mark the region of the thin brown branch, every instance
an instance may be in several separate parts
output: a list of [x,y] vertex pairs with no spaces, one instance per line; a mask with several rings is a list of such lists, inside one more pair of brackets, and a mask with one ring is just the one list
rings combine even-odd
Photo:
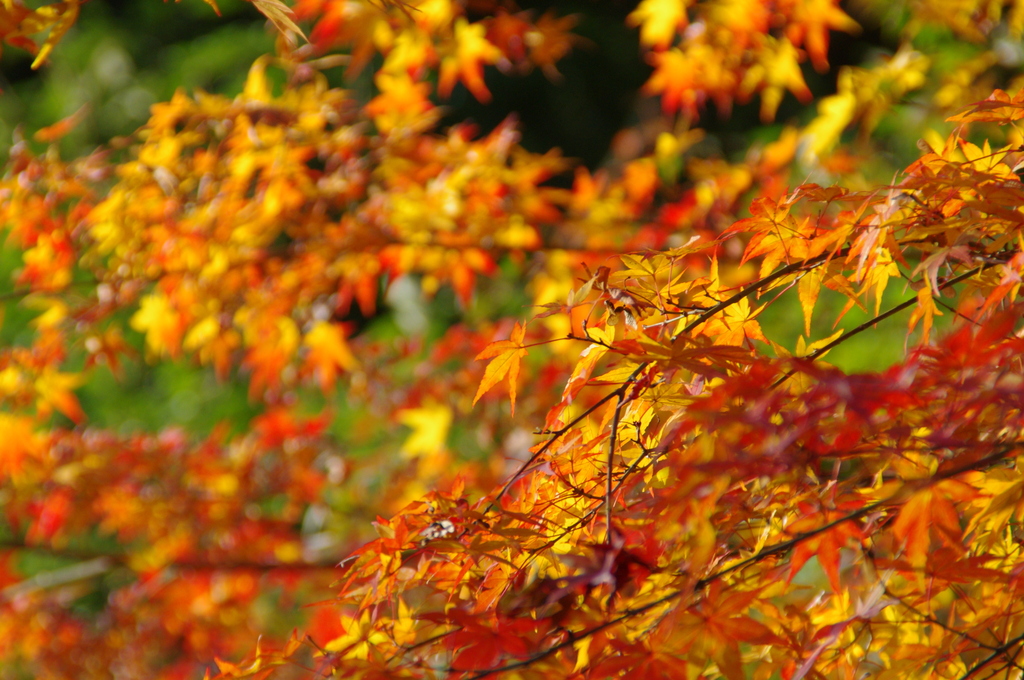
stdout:
[[[101,575],[116,567],[122,567],[134,570],[130,563],[132,555],[126,552],[110,552],[61,548],[51,546],[27,544],[21,541],[7,539],[0,541],[0,551],[25,551],[36,552],[76,562],[70,565],[31,576],[0,591],[0,600],[9,599],[26,590],[43,590],[62,585],[66,582],[81,580]],[[290,563],[235,559],[206,559],[199,557],[169,561],[164,568],[188,571],[266,571],[283,570],[306,571],[323,571],[337,569],[337,562],[300,562]]]
[[31,295],[57,295],[65,292],[68,288],[75,287],[95,286],[101,282],[97,279],[90,280],[75,280],[60,288],[51,290],[27,288],[13,290],[6,293],[0,293],[0,302],[22,299]]
[[[800,358],[814,360],[826,352],[852,337],[861,333],[893,315],[910,307],[919,300],[916,295],[894,306],[882,313],[846,332],[831,342]],[[995,264],[985,264],[970,270],[956,277],[945,281],[938,286],[939,290],[943,290],[992,267]],[[795,373],[795,369],[790,369],[772,384],[773,389],[781,385]]]
[[996,646],[987,644],[967,633],[958,630],[937,618],[931,615],[921,611],[910,603],[906,602],[903,598],[892,592],[884,583],[882,589],[883,593],[895,600],[900,604],[922,620],[940,627],[954,635],[961,637],[984,649],[997,650]]
[[553,444],[562,436],[610,400],[624,394],[626,390],[640,373],[649,364],[645,363],[639,366],[623,383],[620,387],[602,397],[578,416],[562,427],[555,431],[550,433],[551,437],[529,459],[524,462],[503,486],[485,511],[485,514],[490,511],[509,489],[536,460],[550,449]]
[[1010,650],[1024,644],[1024,633],[1009,640],[993,650],[991,654],[987,657],[978,662],[959,678],[959,680],[969,680],[989,664],[1002,657],[1006,660],[1006,665],[1018,666],[1014,656],[1009,655]]
[[625,391],[620,391],[619,397],[615,407],[609,440],[606,475],[606,490],[604,502],[605,508],[606,532],[606,541],[608,545],[612,545],[612,518],[613,468],[618,432],[621,416],[621,412],[626,400]]
[[814,258],[785,266],[769,275],[758,280],[746,286],[730,297],[708,308],[693,321],[672,336],[673,343],[680,335],[689,333],[715,315],[746,298],[750,297],[777,280],[800,271],[811,269],[834,257],[844,255],[849,249],[848,247],[834,253],[825,253]]

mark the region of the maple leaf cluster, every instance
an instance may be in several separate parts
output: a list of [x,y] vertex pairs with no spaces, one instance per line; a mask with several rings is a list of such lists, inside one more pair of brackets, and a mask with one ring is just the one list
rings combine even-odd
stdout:
[[[983,149],[954,137],[942,150],[926,154],[887,195],[805,185],[776,201],[767,200],[719,240],[750,232],[743,258],[762,262],[749,281],[724,292],[715,260],[703,276],[687,276],[687,260],[721,243],[698,243],[643,256],[623,256],[621,270],[598,270],[569,301],[605,303],[571,342],[583,344],[580,361],[531,456],[505,484],[473,503],[460,487],[430,496],[377,526],[382,538],[360,549],[346,569],[338,600],[345,634],[323,646],[324,659],[336,673],[375,677],[482,677],[508,670],[545,677],[611,677],[627,668],[673,677],[695,674],[740,678],[767,664],[791,678],[815,672],[852,676],[877,666],[902,675],[922,666],[941,676],[971,674],[1007,663],[1020,640],[985,642],[992,630],[1015,626],[1021,611],[990,594],[1016,588],[1021,555],[1010,520],[1020,509],[1015,479],[1022,421],[1019,304],[1010,302],[1016,246],[1005,248],[1017,218],[973,199],[988,192],[1021,191],[1006,162],[1017,148]],[[765,338],[749,302],[815,277],[849,298],[849,307],[880,300],[889,277],[907,278],[919,289],[883,314],[913,307],[908,323],[930,329],[938,296],[960,284],[970,322],[882,373],[849,375],[814,360],[870,323],[788,351]],[[510,337],[480,353],[491,361],[482,386],[518,370],[526,345],[525,327],[517,326]],[[1009,122],[1016,114],[1017,100],[1001,94],[959,119]],[[971,244],[955,255],[930,236],[953,227]],[[945,189],[913,200],[922,177],[941,178]],[[809,586],[806,568],[813,557],[824,576],[820,591]],[[813,315],[814,295],[799,296],[808,319]],[[775,358],[753,350],[755,341],[775,347]],[[961,208],[969,203],[981,210],[964,223]],[[941,256],[941,275],[928,269]]]

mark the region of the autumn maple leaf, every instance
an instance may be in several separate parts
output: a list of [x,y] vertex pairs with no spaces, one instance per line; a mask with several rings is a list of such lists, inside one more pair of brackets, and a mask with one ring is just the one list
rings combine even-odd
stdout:
[[491,100],[491,95],[484,82],[483,75],[483,64],[495,64],[501,56],[501,51],[485,38],[486,29],[483,25],[471,24],[461,18],[455,23],[454,34],[454,52],[442,59],[438,87],[439,94],[444,97],[449,97],[457,79],[461,80],[479,102],[486,103]]
[[666,49],[672,42],[677,32],[685,28],[688,22],[686,10],[688,3],[681,0],[643,0],[636,9],[627,17],[627,23],[632,26],[640,26],[641,32],[640,40],[643,45],[651,46],[660,50]]
[[799,66],[800,54],[796,47],[787,39],[769,41],[770,47],[761,52],[759,62],[748,70],[741,84],[741,92],[745,95],[757,90],[761,91],[762,102],[760,115],[762,122],[768,123],[774,119],[776,112],[786,90],[791,91],[802,103],[808,103],[812,98],[812,94],[806,84]]
[[476,356],[476,360],[493,358],[488,365],[473,402],[474,406],[482,395],[500,380],[507,375],[509,379],[509,390],[512,414],[514,415],[517,387],[517,381],[520,368],[521,360],[527,353],[523,346],[525,329],[518,321],[513,329],[509,340],[493,342]]
[[292,34],[297,34],[305,40],[308,40],[303,32],[294,21],[294,14],[290,7],[289,7],[279,0],[250,0],[262,14],[268,18],[282,34],[291,39]]
[[[30,68],[36,69],[44,63],[60,40],[75,22],[79,14],[79,0],[71,0],[45,5],[34,10],[29,9],[19,2],[4,2],[0,12],[0,38],[6,43],[37,53]],[[43,32],[50,31],[45,40],[38,48],[29,36]]]
[[830,31],[841,31],[852,34],[859,32],[860,26],[848,15],[839,8],[834,0],[805,0],[801,2],[788,3],[788,8],[792,13],[793,21],[786,29],[787,37],[795,44],[804,44],[811,57],[814,68],[819,72],[825,72],[829,69],[827,57]]

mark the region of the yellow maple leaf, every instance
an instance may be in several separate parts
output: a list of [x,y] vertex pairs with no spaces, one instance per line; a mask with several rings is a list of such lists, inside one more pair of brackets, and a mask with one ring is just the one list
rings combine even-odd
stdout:
[[843,335],[845,329],[839,329],[831,335],[825,338],[810,342],[802,336],[798,338],[796,350],[796,356],[803,357],[817,358],[826,354],[828,350],[822,350]]
[[133,329],[145,335],[147,350],[157,357],[166,353],[176,357],[180,345],[183,328],[178,312],[174,309],[165,295],[158,291],[141,298],[139,309],[130,319],[130,324]]
[[663,50],[671,44],[677,32],[684,30],[688,23],[686,11],[686,2],[682,0],[643,0],[639,5],[627,18],[628,24],[632,26],[640,26],[641,34],[640,38],[641,44]]
[[394,74],[382,72],[375,76],[375,83],[380,93],[365,106],[365,112],[373,118],[374,123],[379,131],[386,134],[397,128],[415,128],[433,120],[434,116],[430,115],[435,108],[428,98],[430,87],[427,83],[413,81],[408,72]]
[[387,635],[376,629],[369,611],[363,611],[358,620],[344,614],[342,615],[345,634],[326,643],[323,648],[329,652],[340,653],[343,658],[364,659],[368,658],[371,647],[389,642]]
[[410,457],[421,456],[429,456],[444,451],[453,416],[450,407],[444,404],[429,401],[417,408],[405,409],[398,412],[397,417],[399,422],[413,430],[402,446],[403,453]]
[[84,420],[85,416],[73,391],[84,383],[84,378],[81,374],[61,373],[52,366],[46,366],[41,373],[35,380],[34,385],[37,396],[37,413],[42,417],[46,417],[55,409],[76,423],[80,423]]
[[841,72],[839,77],[840,91],[836,94],[821,99],[817,105],[817,115],[804,129],[802,136],[803,142],[802,163],[809,164],[816,162],[838,143],[843,132],[853,120],[857,112],[857,99],[853,93],[843,89],[842,83],[849,80],[849,72]]
[[927,343],[929,339],[935,316],[943,316],[943,314],[936,305],[931,289],[926,286],[919,290],[917,294],[918,304],[914,309],[908,323],[908,330],[912,332],[923,318],[922,342]]
[[449,97],[457,80],[461,80],[479,102],[488,103],[492,97],[484,82],[483,75],[483,64],[495,64],[502,56],[501,51],[486,39],[486,28],[479,24],[469,24],[463,17],[456,21],[454,33],[454,48],[449,55],[442,59],[438,84],[438,93],[444,97]]
[[808,103],[813,97],[805,82],[799,64],[801,53],[789,40],[784,38],[777,40],[768,37],[769,42],[759,54],[759,61],[747,71],[741,85],[741,92],[745,95],[757,90],[761,90],[761,119],[765,124],[772,121],[786,90],[791,91],[802,103]]
[[[79,12],[79,0],[68,0],[41,7],[22,19],[18,28],[14,33],[23,36],[31,35],[49,29],[49,33],[30,67],[36,70],[47,58],[62,37],[71,27],[77,19]],[[15,44],[22,45],[13,41],[9,37],[5,39]]]

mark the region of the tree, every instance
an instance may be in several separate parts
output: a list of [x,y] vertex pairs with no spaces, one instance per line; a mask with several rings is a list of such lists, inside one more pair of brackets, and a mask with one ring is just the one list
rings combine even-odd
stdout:
[[[181,91],[155,107],[140,130],[65,161],[59,142],[87,113],[14,139],[0,187],[0,217],[15,264],[0,359],[0,487],[4,510],[0,572],[0,677],[365,677],[680,678],[1015,677],[1021,671],[1024,482],[1018,457],[1024,428],[1020,285],[1024,262],[1020,63],[1021,13],[997,3],[863,7],[857,21],[832,2],[741,3],[646,0],[634,5],[520,7],[502,1],[302,0],[293,7],[256,0],[279,32],[275,54],[257,59],[238,95]],[[640,102],[600,168],[524,146],[514,117],[480,130],[446,112],[442,101],[492,103],[502,84],[532,71],[570,86],[568,54],[602,51],[601,34],[573,34],[615,14],[638,35],[656,112]],[[198,433],[171,422],[157,431],[94,421],[103,402],[117,402],[118,383],[162,363],[176,376],[209,369],[223,385],[242,384],[255,415]],[[44,64],[79,15],[77,0],[31,9],[13,1],[0,10],[2,39]],[[830,44],[877,20],[898,21],[888,57],[839,68],[829,91]],[[728,127],[752,112],[763,126]],[[905,342],[884,327],[900,316]]]

